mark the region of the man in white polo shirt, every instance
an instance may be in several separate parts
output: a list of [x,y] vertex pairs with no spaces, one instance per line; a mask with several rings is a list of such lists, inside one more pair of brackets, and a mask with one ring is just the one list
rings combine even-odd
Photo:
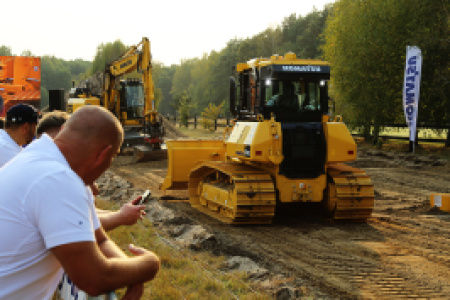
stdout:
[[127,257],[109,238],[99,225],[91,195],[86,186],[91,184],[109,167],[123,140],[123,131],[119,122],[109,111],[97,106],[85,106],[74,113],[54,140],[45,135],[28,146],[7,164],[0,168],[0,227],[2,231],[0,238],[0,299],[50,299],[62,275],[62,268],[79,288],[91,295],[96,295],[128,286],[127,295],[138,299],[143,292],[143,283],[154,278],[159,268],[159,258],[152,252],[132,245],[128,248],[136,257]]
[[[146,214],[144,210],[146,206],[144,205],[138,205],[141,198],[139,197],[126,203],[117,211],[112,211],[96,208],[96,211],[101,224],[105,231],[110,231],[122,225],[133,225]],[[62,111],[53,111],[44,114],[40,120],[36,128],[36,137],[38,138],[45,133],[53,139],[59,132],[64,124],[69,118],[69,114]],[[98,195],[99,191],[95,184],[90,187],[94,196]]]
[[30,105],[24,104],[19,104],[11,107],[7,112],[4,129],[0,129],[0,167],[10,160],[22,150],[22,146],[26,145],[32,141],[35,134],[35,130],[38,120],[38,113],[36,109]]

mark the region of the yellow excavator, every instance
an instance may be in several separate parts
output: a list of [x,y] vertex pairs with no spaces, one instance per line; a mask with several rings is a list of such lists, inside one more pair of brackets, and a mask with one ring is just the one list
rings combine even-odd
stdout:
[[[150,43],[148,38],[144,37],[140,43],[131,47],[122,55],[107,65],[104,74],[102,99],[104,107],[108,109],[116,115],[125,129],[124,147],[132,147],[140,153],[141,159],[152,150],[156,150],[161,149],[162,139],[163,134],[162,123],[155,108],[154,91],[154,85],[152,75],[152,71],[150,47]],[[123,76],[136,70],[143,75],[141,79],[122,79]]]
[[275,55],[268,58],[258,58],[236,65],[236,76],[230,78],[230,110],[235,119],[232,129],[225,131],[223,140],[179,141],[167,141],[168,157],[168,174],[161,186],[162,190],[187,188],[191,206],[226,223],[239,224],[266,224],[271,223],[278,205],[308,208],[312,205],[300,205],[307,202],[322,208],[331,219],[366,221],[371,215],[374,204],[374,188],[368,175],[362,170],[343,164],[356,159],[356,144],[346,126],[340,119],[331,120],[328,110],[328,82],[330,78],[330,66],[326,61],[299,59],[291,52],[281,56]]
[[[155,107],[150,47],[150,43],[148,38],[144,37],[140,43],[132,46],[122,55],[108,64],[105,69],[103,76],[102,92],[101,95],[92,95],[89,84],[84,87],[71,89],[67,105],[67,112],[72,113],[81,106],[88,105],[101,105],[110,110],[120,121],[124,129],[125,133],[123,148],[133,149],[136,160],[139,161],[149,158],[161,156],[154,150],[160,150],[163,142],[163,133],[162,120],[158,117],[158,113]],[[123,78],[126,75],[136,70],[141,74],[141,78],[137,79],[133,78]]]

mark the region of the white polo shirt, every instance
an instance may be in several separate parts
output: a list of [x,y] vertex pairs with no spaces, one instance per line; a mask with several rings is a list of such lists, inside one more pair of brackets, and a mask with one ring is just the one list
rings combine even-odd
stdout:
[[4,129],[0,129],[0,168],[15,156],[22,150],[22,147],[15,142]]
[[0,239],[0,299],[50,299],[62,275],[62,269],[59,262],[49,249],[59,245],[83,241],[95,241],[94,231],[100,226],[95,210],[92,195],[79,176],[73,172],[62,154],[49,136],[44,135],[39,139],[33,142],[23,150],[12,160],[0,169],[0,226],[1,230]]

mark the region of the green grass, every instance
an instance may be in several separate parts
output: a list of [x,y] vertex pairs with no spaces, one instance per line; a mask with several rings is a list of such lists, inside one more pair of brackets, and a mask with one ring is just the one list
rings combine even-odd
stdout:
[[[207,252],[197,252],[176,245],[159,230],[153,226],[150,220],[146,219],[132,226],[122,226],[108,233],[110,237],[128,255],[132,255],[127,249],[128,244],[132,243],[155,252],[161,259],[161,268],[154,280],[145,284],[142,299],[272,299],[272,296],[259,289],[242,273],[229,273],[221,272],[220,268],[226,257],[215,256]],[[122,204],[106,201],[97,201],[97,207],[104,209],[117,209]],[[125,290],[115,291],[119,297],[123,296]]]
[[[444,131],[437,132],[436,130],[428,129],[419,129],[418,132],[418,137],[421,138],[425,138],[434,139],[432,138],[441,139],[445,139],[447,135],[447,131],[443,130]],[[385,135],[403,137],[409,137],[409,129],[407,128],[395,128],[387,127],[379,134],[381,135]]]

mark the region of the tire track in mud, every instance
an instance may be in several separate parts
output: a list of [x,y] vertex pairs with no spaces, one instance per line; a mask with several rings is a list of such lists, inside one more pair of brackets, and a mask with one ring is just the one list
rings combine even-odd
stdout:
[[[336,231],[318,226],[318,230],[322,231],[321,239],[307,235],[298,235],[295,230],[287,230],[268,232],[252,231],[258,241],[257,245],[264,244],[269,245],[270,250],[284,241],[283,247],[279,247],[275,253],[283,258],[277,261],[288,261],[286,267],[291,269],[293,273],[308,278],[332,294],[336,292],[338,297],[360,298],[390,298],[399,296],[436,298],[445,297],[446,294],[436,293],[436,289],[430,289],[427,284],[422,285],[416,280],[401,272],[397,272],[390,267],[386,267],[383,263],[382,257],[378,257],[368,249],[358,244],[358,238],[369,240],[366,236],[345,235],[341,238],[333,241],[332,234],[324,231]],[[354,242],[350,242],[353,238]]]
[[430,193],[450,193],[450,167],[437,167],[433,170],[401,168],[363,168],[375,184],[375,189],[387,189],[405,193],[407,195],[411,195],[428,197]]
[[[417,243],[410,237],[413,233],[408,233],[409,239],[395,241],[402,233],[403,226],[392,226],[391,222],[378,218],[371,218],[369,224],[335,224],[331,225],[313,221],[282,221],[269,226],[225,226],[217,221],[197,213],[185,203],[171,205],[184,212],[187,216],[201,224],[220,238],[222,243],[242,248],[234,251],[249,254],[270,270],[282,273],[287,277],[296,279],[299,285],[305,284],[313,286],[329,297],[339,299],[377,299],[410,298],[442,299],[448,296],[448,278],[443,281],[434,280],[435,274],[417,274],[405,268],[407,261],[396,265],[394,261],[399,257],[417,257],[425,260],[424,252],[414,249]],[[440,275],[444,276],[448,269],[447,260],[440,260],[437,256],[428,258],[431,265],[445,263]],[[429,245],[437,252],[448,248],[444,240]]]

